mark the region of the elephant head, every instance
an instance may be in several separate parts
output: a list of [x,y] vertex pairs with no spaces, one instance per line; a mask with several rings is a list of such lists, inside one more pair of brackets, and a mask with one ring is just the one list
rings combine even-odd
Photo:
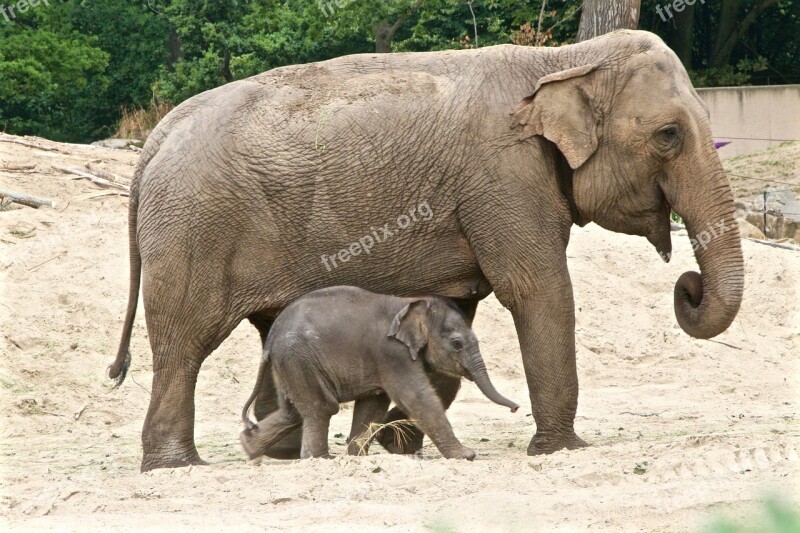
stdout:
[[411,358],[415,360],[421,357],[430,368],[441,373],[473,380],[484,395],[493,402],[508,407],[515,413],[519,405],[501,395],[495,388],[490,380],[478,346],[478,340],[462,313],[455,304],[443,298],[434,297],[429,299],[419,299],[410,302],[396,314],[389,329],[388,336],[402,342],[406,347]]
[[724,331],[737,315],[743,292],[743,258],[732,193],[713,143],[707,107],[701,102],[677,56],[657,37],[645,32],[617,32],[570,47],[569,67],[539,79],[531,95],[523,100],[513,112],[512,127],[521,128],[521,140],[540,135],[553,143],[566,160],[574,219],[580,226],[592,221],[609,230],[646,237],[666,262],[671,257],[670,212],[671,208],[684,219],[701,273],[687,272],[678,278],[674,293],[675,314],[681,328],[695,338],[710,338]]

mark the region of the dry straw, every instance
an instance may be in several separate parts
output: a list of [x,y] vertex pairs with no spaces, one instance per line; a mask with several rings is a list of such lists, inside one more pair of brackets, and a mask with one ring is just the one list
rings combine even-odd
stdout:
[[372,422],[364,432],[353,440],[359,451],[359,455],[367,455],[369,445],[380,432],[386,430],[393,430],[394,436],[394,443],[397,447],[401,447],[410,441],[411,435],[411,426],[415,424],[415,420],[405,419],[400,419],[385,424],[381,423]]

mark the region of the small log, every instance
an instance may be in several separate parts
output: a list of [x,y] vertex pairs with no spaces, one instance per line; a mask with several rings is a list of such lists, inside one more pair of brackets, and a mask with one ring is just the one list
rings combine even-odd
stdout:
[[40,150],[58,152],[66,154],[70,154],[70,152],[53,146],[45,146],[41,144],[28,141],[28,137],[23,139],[15,136],[2,133],[0,133],[0,142],[4,142],[16,144]]
[[38,208],[42,206],[55,207],[56,204],[54,200],[40,198],[4,189],[0,189],[0,197],[8,198],[11,202],[16,203],[34,208]]
[[75,197],[72,199],[78,201],[82,201],[101,197],[110,196],[122,196],[126,197],[130,195],[130,193],[125,191],[113,190],[105,190],[101,191],[96,191]]
[[37,164],[20,164],[4,163],[0,170],[10,172],[23,172],[35,170]]
[[51,165],[54,170],[60,171],[69,174],[75,175],[81,178],[87,179],[96,184],[103,187],[114,188],[128,191],[129,187],[128,186],[113,182],[101,177],[79,169],[65,167],[58,165]]
[[88,163],[84,166],[92,173],[100,177],[116,183],[119,183],[125,185],[129,185],[132,178],[130,178],[92,167],[90,163]]

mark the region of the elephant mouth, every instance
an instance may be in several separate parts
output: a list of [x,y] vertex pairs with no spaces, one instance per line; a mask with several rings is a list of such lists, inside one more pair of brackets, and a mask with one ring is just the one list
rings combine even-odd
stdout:
[[659,184],[657,188],[660,202],[660,206],[656,215],[656,222],[652,232],[645,237],[656,249],[663,261],[666,263],[670,262],[672,252],[671,235],[671,225],[670,220],[671,206]]

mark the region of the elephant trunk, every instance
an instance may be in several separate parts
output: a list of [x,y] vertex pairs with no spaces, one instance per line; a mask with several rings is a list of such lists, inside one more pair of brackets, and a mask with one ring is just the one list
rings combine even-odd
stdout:
[[[687,271],[677,279],[674,291],[674,307],[677,320],[682,329],[692,337],[703,339],[711,338],[725,331],[736,317],[742,300],[744,271],[743,259],[738,224],[734,216],[733,196],[716,154],[712,153],[707,156],[712,157],[719,168],[714,170],[712,179],[706,182],[717,186],[708,188],[706,194],[700,195],[688,190],[668,195],[676,198],[673,207],[683,218],[694,249],[695,256],[701,272]],[[682,178],[688,178],[688,172]],[[702,180],[691,180],[697,183]]]
[[510,408],[512,412],[516,412],[519,407],[519,405],[501,395],[495,388],[489,379],[485,364],[481,356],[479,351],[475,350],[468,353],[464,359],[464,365],[469,375],[479,388],[484,395],[493,402]]

